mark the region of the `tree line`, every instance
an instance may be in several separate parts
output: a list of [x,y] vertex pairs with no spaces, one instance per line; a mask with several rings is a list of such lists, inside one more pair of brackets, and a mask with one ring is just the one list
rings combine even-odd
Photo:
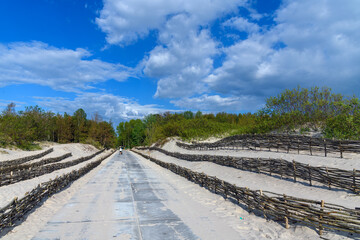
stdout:
[[204,139],[214,136],[221,137],[238,134],[253,133],[268,133],[273,131],[306,133],[311,130],[320,131],[325,138],[352,139],[360,140],[360,101],[358,97],[332,93],[332,89],[325,87],[321,88],[315,87],[309,89],[299,87],[292,89],[288,89],[275,96],[267,98],[265,107],[254,113],[242,113],[238,114],[221,112],[217,114],[187,111],[180,113],[173,113],[167,112],[160,114],[151,114],[141,119],[135,119],[119,123],[115,132],[111,122],[103,121],[98,114],[94,114],[91,119],[87,119],[87,115],[83,109],[79,109],[72,114],[56,114],[50,111],[46,111],[37,106],[26,107],[25,110],[16,112],[14,103],[9,104],[0,114],[0,146],[15,145],[24,149],[32,149],[35,141],[51,141],[61,143],[88,143],[100,147],[108,148],[117,146],[132,147],[142,145],[149,145],[167,138],[177,136],[188,140],[193,139],[197,140]]
[[76,110],[73,115],[54,113],[50,111],[46,111],[37,106],[25,107],[25,110],[16,112],[14,103],[10,103],[0,114],[0,146],[4,146],[15,145],[23,149],[31,149],[36,147],[35,141],[49,141],[61,143],[86,143],[91,144],[99,148],[103,147],[108,148],[115,147],[116,139],[115,131],[111,122],[103,121],[98,114],[94,114],[91,120],[87,120],[87,115],[83,109]]
[[238,134],[253,133],[268,133],[273,131],[290,133],[294,132],[301,133],[306,133],[312,130],[319,131],[325,138],[348,139],[355,139],[360,140],[360,102],[358,98],[354,96],[351,97],[333,93],[331,89],[327,87],[302,88],[298,86],[297,88],[285,90],[276,96],[270,97],[266,100],[265,107],[254,113],[245,113],[235,114],[222,112],[215,114],[211,113],[205,114],[199,111],[195,113],[188,111],[177,113],[150,114],[143,119],[132,120],[125,122],[121,122],[116,129],[118,135],[117,144],[122,146],[131,147],[141,145],[148,145],[167,138],[176,136],[186,139],[205,139],[212,136],[226,136]]

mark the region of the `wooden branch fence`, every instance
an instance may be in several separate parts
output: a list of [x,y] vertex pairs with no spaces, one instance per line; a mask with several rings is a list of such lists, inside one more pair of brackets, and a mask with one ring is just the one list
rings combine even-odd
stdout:
[[289,152],[290,150],[295,151],[300,155],[300,151],[307,151],[311,155],[316,152],[323,152],[326,157],[330,153],[339,153],[341,158],[343,158],[343,153],[360,153],[360,141],[346,140],[336,140],[296,135],[272,134],[245,134],[243,135],[237,135],[228,137],[213,143],[198,143],[188,144],[177,142],[177,146],[190,150],[212,150],[225,149],[229,150],[248,149],[270,150],[276,149],[277,151],[282,150]]
[[219,165],[236,168],[237,169],[259,173],[263,174],[267,174],[271,176],[275,175],[284,178],[293,179],[294,183],[300,180],[309,181],[309,185],[312,186],[312,182],[314,181],[322,183],[330,189],[334,187],[351,191],[356,194],[360,194],[360,171],[356,170],[350,171],[336,168],[324,167],[316,167],[306,164],[294,161],[290,162],[282,159],[262,158],[239,157],[208,155],[183,154],[176,152],[169,152],[163,149],[156,147],[152,147],[148,148],[137,148],[140,150],[153,150],[158,151],[169,156],[188,161],[206,161],[215,163]]
[[91,155],[85,157],[81,157],[77,159],[70,161],[62,163],[57,163],[26,168],[26,169],[19,168],[19,170],[15,171],[8,171],[0,174],[0,186],[3,186],[30,179],[46,174],[50,173],[57,170],[70,167],[89,160],[101,153],[106,149],[103,149]]
[[12,166],[22,164],[27,162],[33,160],[40,158],[52,152],[53,152],[53,148],[51,148],[41,153],[34,155],[20,158],[12,160],[2,161],[0,163],[0,168]]
[[40,204],[45,199],[65,188],[70,184],[96,167],[104,160],[114,153],[114,150],[108,154],[95,161],[90,163],[83,167],[78,170],[74,170],[69,173],[63,175],[54,179],[40,184],[34,189],[29,193],[27,193],[22,199],[15,198],[6,206],[0,209],[0,234],[6,228],[12,227],[16,225],[18,221],[23,220],[24,215]]
[[66,153],[66,154],[56,157],[51,158],[47,158],[33,163],[27,164],[14,165],[6,167],[1,167],[0,170],[0,174],[2,174],[13,171],[13,172],[16,171],[27,169],[39,166],[57,162],[61,161],[67,158],[72,156],[72,153]]
[[138,154],[163,167],[215,193],[237,201],[240,205],[245,206],[249,212],[256,211],[261,214],[267,219],[272,219],[276,221],[282,221],[288,229],[288,222],[300,222],[304,224],[309,225],[319,230],[318,233],[321,235],[324,229],[336,230],[358,234],[360,233],[360,211],[356,209],[351,209],[338,205],[326,203],[323,201],[317,201],[289,196],[261,190],[252,190],[229,183],[215,177],[193,171],[189,169],[170,163],[166,163],[137,151],[133,151]]

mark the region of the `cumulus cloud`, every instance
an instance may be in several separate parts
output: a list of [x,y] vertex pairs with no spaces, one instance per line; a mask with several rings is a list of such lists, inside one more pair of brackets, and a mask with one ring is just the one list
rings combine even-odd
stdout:
[[91,88],[91,84],[106,81],[110,79],[114,79],[120,81],[127,79],[131,75],[132,70],[120,64],[114,64],[101,61],[96,59],[90,60],[85,60],[92,55],[87,50],[79,48],[75,50],[67,49],[59,49],[40,42],[23,43],[13,43],[8,45],[0,44],[0,87],[12,84],[22,84],[26,83],[37,84],[50,87],[57,90],[68,91],[77,91]]
[[261,28],[258,24],[250,22],[249,21],[248,19],[241,17],[233,17],[233,18],[226,20],[223,24],[223,26],[228,27],[232,27],[240,31],[245,32],[250,34],[258,32]]
[[186,96],[205,91],[206,88],[201,79],[208,75],[213,69],[213,56],[218,53],[217,44],[211,37],[209,31],[205,29],[200,31],[192,27],[192,19],[185,15],[178,15],[167,22],[167,23],[159,38],[164,45],[155,47],[150,53],[144,64],[144,73],[148,76],[159,79],[157,89],[155,96],[163,98],[173,98]]
[[[355,93],[354,88],[360,87],[359,79],[360,69],[357,65],[360,61],[360,13],[360,6],[356,0],[339,1],[317,1],[305,0],[303,1],[285,1],[277,11],[274,19],[276,24],[268,31],[251,35],[245,40],[240,41],[225,50],[226,58],[222,66],[211,73],[205,80],[213,91],[229,94],[240,95],[244,94],[269,96],[280,89],[289,88],[299,85],[305,87],[326,85],[344,93]],[[250,32],[254,30],[248,27],[246,22],[242,21],[242,29]],[[237,27],[235,23],[232,27]]]
[[26,103],[24,102],[16,101],[12,101],[8,100],[0,99],[0,107],[4,108],[1,110],[1,111],[11,103],[13,103],[17,106],[22,106]]
[[180,99],[171,101],[174,105],[184,109],[198,110],[211,111],[219,112],[220,111],[251,111],[255,109],[259,108],[263,106],[263,99],[253,96],[248,96],[244,95],[240,97],[222,97],[218,95],[208,95],[206,94],[199,97],[185,98]]
[[237,6],[245,5],[246,0],[195,0],[191,1],[183,0],[158,0],[154,1],[142,0],[104,0],[104,7],[100,12],[100,16],[96,19],[96,23],[107,35],[107,43],[124,45],[136,40],[147,35],[150,30],[161,29],[168,19],[179,14],[185,14],[192,16],[194,25],[199,25],[208,24],[208,22],[215,19],[221,15],[236,10]]
[[112,120],[116,124],[121,121],[139,118],[142,118],[148,114],[161,113],[169,110],[165,109],[160,106],[152,104],[146,105],[142,105],[128,98],[104,93],[81,93],[72,100],[67,98],[55,97],[37,97],[37,102],[42,106],[47,108],[52,111],[64,113],[65,112],[72,113],[80,108],[84,109],[86,113],[90,116],[95,113],[99,113],[105,120]]
[[[291,88],[298,85],[306,87],[327,85],[340,92],[353,94],[359,86],[360,69],[358,65],[360,60],[360,6],[357,0],[321,0],[317,1],[307,0],[298,1],[284,0],[278,10],[270,15],[262,15],[249,7],[249,17],[238,14],[229,19],[221,19],[228,13],[236,12],[239,6],[248,7],[251,1],[221,0],[195,0],[191,1],[181,0],[160,0],[151,2],[144,0],[104,0],[104,7],[96,21],[99,26],[106,34],[108,43],[125,45],[145,36],[152,30],[156,30],[158,44],[144,59],[141,64],[144,74],[158,80],[155,97],[175,99],[171,102],[181,108],[198,106],[199,110],[208,109],[235,109],[257,107],[260,99],[273,95],[285,88]],[[243,33],[247,33],[247,37],[235,38],[237,42],[229,46],[220,42],[223,38],[212,31],[211,26],[214,20],[222,21],[222,25],[227,29],[232,28]],[[272,20],[271,25],[264,26],[262,19],[265,16]],[[220,67],[214,68],[214,61],[220,62]],[[242,104],[247,101],[257,103],[252,105]],[[223,57],[220,61],[219,56]]]
[[212,39],[211,32],[207,27],[210,22],[226,14],[237,10],[237,7],[246,4],[247,0],[216,0],[212,1],[202,0],[189,1],[183,0],[164,0],[150,2],[143,0],[128,0],[122,1],[106,0],[100,14],[100,17],[96,19],[97,23],[103,31],[107,33],[107,41],[111,44],[116,44],[125,45],[147,35],[150,30],[156,29],[158,32],[158,40],[159,44],[146,56],[141,64],[145,75],[157,79],[158,83],[157,90],[154,97],[165,98],[176,98],[206,92],[207,88],[205,83],[201,80],[213,71],[213,59],[219,52],[218,48],[219,43]]

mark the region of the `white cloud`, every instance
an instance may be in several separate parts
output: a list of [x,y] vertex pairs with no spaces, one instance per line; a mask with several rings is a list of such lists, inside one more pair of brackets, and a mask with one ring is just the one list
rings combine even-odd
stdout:
[[124,45],[136,40],[147,35],[150,30],[161,29],[168,19],[179,14],[185,14],[192,17],[194,26],[206,24],[211,21],[228,12],[235,11],[237,6],[245,5],[246,0],[194,0],[190,1],[184,0],[155,0],[151,1],[145,0],[104,0],[104,6],[100,13],[100,17],[95,20],[99,26],[107,35],[107,43]]
[[13,103],[17,106],[15,107],[22,106],[26,103],[24,102],[16,101],[12,101],[8,100],[0,99],[0,107],[4,107],[2,108],[4,109],[0,110],[0,112],[5,109],[5,107],[6,107],[11,103]]
[[246,19],[242,17],[234,17],[232,18],[227,20],[222,24],[226,27],[232,27],[240,31],[249,33],[250,34],[258,32],[261,29],[259,25],[255,23],[250,22]]
[[208,95],[206,94],[199,97],[188,98],[184,98],[177,100],[170,101],[175,105],[183,109],[199,110],[210,111],[245,111],[243,110],[251,111],[259,108],[263,106],[263,99],[253,96],[246,96],[244,95],[240,97],[222,97],[218,95]]
[[[279,8],[274,14],[274,24],[270,26],[262,26],[256,23],[264,16],[249,8],[250,15],[248,19],[240,15],[224,21],[223,26],[235,28],[240,31],[248,33],[248,38],[225,48],[215,38],[222,40],[221,36],[213,36],[210,28],[212,21],[221,19],[227,13],[236,12],[237,7],[246,5],[248,1],[195,0],[191,1],[179,0],[158,0],[154,1],[138,0],[106,0],[97,23],[106,34],[108,43],[125,45],[145,36],[152,30],[156,30],[158,34],[158,45],[146,56],[141,64],[145,74],[158,80],[156,97],[176,99],[171,102],[179,107],[206,109],[225,108],[230,110],[234,109],[255,107],[259,104],[251,105],[251,101],[258,103],[258,99],[273,95],[285,88],[290,88],[300,85],[304,87],[327,85],[342,93],[353,94],[360,86],[360,69],[357,65],[360,61],[360,6],[357,0],[338,1],[334,0],[304,0],[300,1],[284,0]],[[222,53],[225,57],[221,66],[214,70],[214,61]],[[229,97],[219,97],[224,94]],[[243,103],[248,101],[248,105]]]
[[[213,91],[226,94],[241,95],[262,95],[269,96],[280,90],[298,85],[305,87],[327,85],[341,92],[351,94],[359,87],[360,68],[358,66],[360,59],[360,16],[360,6],[356,0],[337,1],[329,0],[314,1],[309,0],[301,1],[286,1],[276,13],[275,26],[266,32],[249,35],[248,39],[240,41],[225,50],[226,58],[222,66],[211,73],[205,80]],[[243,24],[243,30],[247,25]],[[252,31],[251,27],[246,31]]]
[[12,84],[19,84],[28,83],[37,84],[50,87],[57,90],[68,91],[77,91],[81,89],[89,89],[93,83],[102,82],[111,79],[122,81],[129,77],[132,70],[119,64],[114,64],[101,61],[96,59],[92,60],[84,60],[92,55],[87,50],[79,48],[75,50],[54,48],[42,42],[20,43],[6,45],[0,44],[0,87]]
[[66,98],[56,97],[37,97],[37,103],[46,108],[53,111],[62,113],[67,112],[71,114],[75,111],[80,108],[84,109],[86,113],[90,116],[96,112],[106,120],[111,120],[117,125],[120,121],[141,118],[149,114],[160,113],[170,111],[154,104],[146,105],[142,105],[131,99],[110,94],[102,93],[81,93],[72,100]]
[[229,12],[237,11],[237,7],[245,5],[248,0],[196,0],[192,1],[180,0],[159,0],[150,2],[145,0],[128,0],[122,1],[110,0],[106,0],[100,15],[96,20],[101,29],[107,33],[107,41],[111,44],[116,44],[125,45],[147,35],[150,30],[156,29],[158,32],[158,39],[159,45],[155,47],[143,61],[141,66],[143,66],[145,75],[159,80],[155,97],[164,98],[174,98],[186,96],[190,96],[195,93],[202,93],[206,91],[206,84],[202,81],[213,69],[213,57],[219,53],[219,43],[213,40],[210,32],[207,28],[209,22],[214,20]]
[[213,70],[213,56],[218,53],[217,44],[211,37],[209,31],[205,29],[200,31],[192,27],[192,19],[185,15],[177,15],[168,21],[160,35],[159,39],[165,45],[155,47],[150,53],[149,57],[144,62],[144,73],[148,76],[159,79],[157,89],[155,96],[163,98],[173,98],[185,96],[189,96],[195,93],[203,92],[206,88],[204,84],[201,80]]

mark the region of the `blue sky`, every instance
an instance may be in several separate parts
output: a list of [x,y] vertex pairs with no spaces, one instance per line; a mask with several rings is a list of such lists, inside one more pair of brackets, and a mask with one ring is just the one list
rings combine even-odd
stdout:
[[360,5],[358,0],[282,0],[131,0],[13,0],[0,2],[0,108],[11,102],[16,103],[18,111],[29,105],[37,105],[54,112],[67,112],[71,114],[78,108],[83,108],[90,116],[97,111],[106,121],[111,119],[114,123],[135,118],[140,118],[150,113],[190,110],[208,112],[254,112],[263,106],[265,99],[286,89],[296,87],[328,86],[337,92],[350,95],[359,95],[360,79]]

